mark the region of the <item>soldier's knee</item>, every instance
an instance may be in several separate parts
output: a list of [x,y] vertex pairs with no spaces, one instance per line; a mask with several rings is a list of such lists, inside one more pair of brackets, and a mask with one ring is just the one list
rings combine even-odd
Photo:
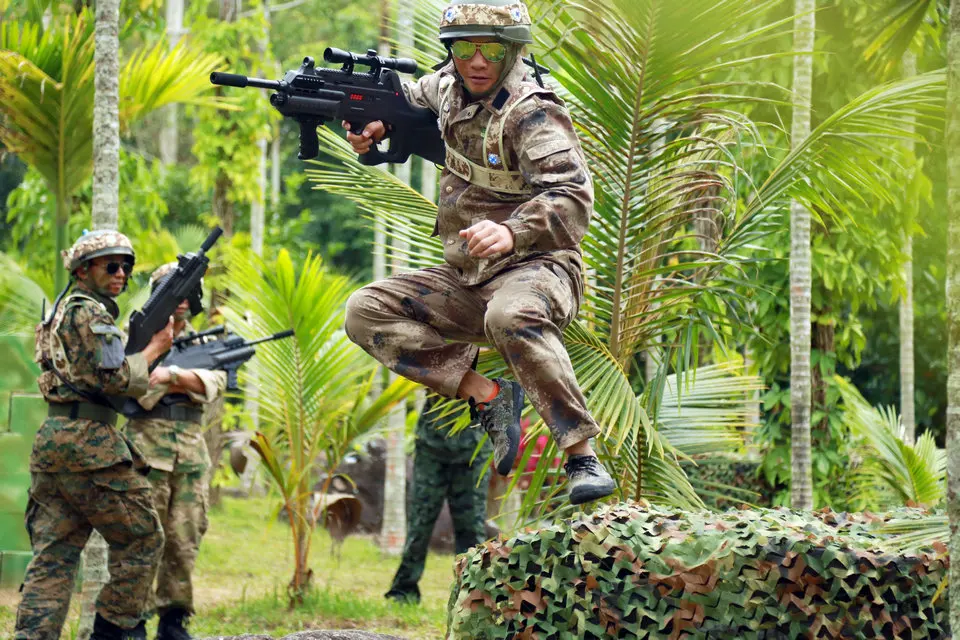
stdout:
[[488,305],[484,318],[484,328],[486,336],[492,341],[496,343],[499,339],[511,337],[524,337],[529,331],[533,334],[539,333],[536,327],[545,320],[536,310],[512,300],[494,300]]
[[356,291],[349,297],[345,306],[345,314],[344,329],[350,340],[359,345],[363,346],[365,342],[364,336],[369,332],[369,312],[375,308],[377,303],[371,291],[364,287]]

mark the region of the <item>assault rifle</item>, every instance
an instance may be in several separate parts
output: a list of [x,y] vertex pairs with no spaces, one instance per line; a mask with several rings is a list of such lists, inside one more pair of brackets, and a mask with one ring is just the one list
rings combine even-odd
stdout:
[[[228,334],[225,338],[208,342],[201,342],[202,337],[224,332],[224,327],[217,327],[202,333],[178,339],[178,344],[164,359],[163,366],[175,365],[183,369],[197,369],[220,370],[227,372],[227,390],[234,391],[239,390],[237,376],[238,368],[255,354],[255,345],[270,341],[282,339],[295,335],[293,329],[288,330],[255,340],[248,341],[234,334]],[[190,343],[198,340],[197,344]]]
[[128,341],[124,351],[128,356],[142,351],[154,335],[168,324],[170,317],[185,298],[189,301],[191,312],[196,315],[202,311],[202,295],[201,282],[210,261],[205,255],[222,234],[222,228],[216,227],[206,238],[197,252],[178,256],[178,264],[174,271],[164,278],[152,293],[142,310],[135,311],[131,316],[129,323]]
[[[445,148],[437,123],[437,117],[431,110],[410,104],[406,99],[398,72],[413,74],[417,71],[417,63],[413,59],[380,57],[372,48],[365,54],[358,54],[328,47],[324,52],[324,61],[343,65],[340,69],[316,68],[313,57],[305,57],[300,69],[287,71],[280,82],[221,72],[212,72],[209,79],[214,85],[271,89],[270,103],[284,116],[297,120],[300,130],[300,146],[298,158],[304,160],[315,158],[320,153],[316,127],[334,121],[347,121],[353,134],[360,134],[368,123],[379,120],[388,125],[390,145],[386,153],[374,147],[358,157],[361,164],[402,163],[413,153],[442,166],[445,162]],[[355,65],[369,66],[369,72],[354,72]]]

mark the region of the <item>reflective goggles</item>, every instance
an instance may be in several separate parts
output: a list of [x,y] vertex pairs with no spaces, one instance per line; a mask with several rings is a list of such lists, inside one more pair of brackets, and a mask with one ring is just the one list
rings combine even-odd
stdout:
[[471,60],[475,55],[478,49],[484,58],[491,63],[499,63],[505,58],[507,51],[506,46],[499,42],[491,42],[477,43],[465,40],[456,40],[450,46],[450,50],[453,56],[461,60],[466,61]]

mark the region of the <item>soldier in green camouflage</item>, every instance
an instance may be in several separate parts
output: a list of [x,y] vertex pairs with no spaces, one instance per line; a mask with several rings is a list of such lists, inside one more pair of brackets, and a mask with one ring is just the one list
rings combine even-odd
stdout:
[[[569,114],[557,94],[529,78],[520,52],[531,41],[529,15],[523,2],[506,0],[455,0],[443,11],[439,34],[450,55],[438,71],[404,87],[409,100],[436,113],[447,151],[435,231],[443,244],[445,264],[395,276],[359,289],[347,303],[346,330],[351,339],[389,368],[446,396],[466,399],[493,441],[496,469],[508,474],[518,451],[524,391],[561,448],[566,451],[571,503],[578,504],[609,495],[616,486],[591,449],[590,440],[600,429],[588,410],[562,339],[562,331],[577,315],[583,289],[581,243],[592,215],[593,189],[589,171]],[[508,364],[517,382],[487,379],[472,369],[478,342],[490,341]],[[387,133],[383,122],[368,123],[361,135],[346,135],[357,153],[364,154]]]
[[144,608],[163,543],[163,535],[146,476],[147,465],[135,446],[116,429],[117,414],[106,396],[121,395],[136,397],[145,393],[152,378],[169,374],[163,366],[148,374],[148,366],[171,347],[172,322],[154,336],[142,353],[125,356],[126,335],[114,324],[119,312],[115,299],[125,288],[134,264],[134,253],[128,238],[115,231],[96,231],[83,235],[62,257],[72,279],[58,299],[50,316],[36,327],[36,359],[42,370],[38,385],[49,406],[49,413],[35,439],[30,465],[32,479],[25,519],[34,555],[26,573],[16,623],[15,640],[58,640],[67,611],[81,552],[93,528],[109,543],[109,581],[98,595],[92,640],[145,639]]
[[474,456],[482,434],[477,429],[466,429],[452,436],[442,428],[452,426],[457,416],[456,412],[444,416],[437,406],[438,395],[431,395],[426,400],[417,424],[412,489],[408,498],[406,539],[401,562],[385,598],[401,601],[420,602],[419,581],[422,575],[432,533],[445,499],[448,503],[454,529],[456,554],[461,554],[485,539],[486,502],[488,485],[486,472],[489,447],[485,446]]
[[[155,591],[152,595],[147,611],[156,611],[160,617],[156,640],[191,640],[186,628],[187,618],[195,612],[191,577],[200,543],[208,525],[206,474],[210,467],[210,459],[204,438],[202,422],[204,407],[222,395],[226,386],[226,372],[200,369],[183,370],[171,365],[167,375],[159,376],[147,394],[138,399],[141,410],[130,419],[126,427],[128,435],[144,456],[151,469],[148,477],[153,488],[154,505],[160,517],[166,540],[158,571]],[[194,334],[188,322],[189,303],[184,299],[175,312],[173,330],[175,339]],[[150,284],[153,290],[176,268],[177,262],[160,266],[151,276]]]

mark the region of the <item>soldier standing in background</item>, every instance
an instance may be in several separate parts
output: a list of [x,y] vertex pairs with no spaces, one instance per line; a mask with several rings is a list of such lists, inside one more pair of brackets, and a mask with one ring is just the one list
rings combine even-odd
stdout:
[[145,475],[148,466],[138,451],[116,428],[117,414],[105,395],[142,396],[152,380],[170,374],[163,366],[148,374],[148,365],[170,349],[172,338],[172,322],[154,336],[142,353],[125,356],[126,335],[114,324],[120,312],[114,299],[125,290],[136,259],[129,238],[115,231],[96,231],[82,235],[62,257],[71,278],[48,317],[36,327],[36,359],[42,370],[38,385],[49,406],[49,414],[36,436],[30,462],[31,483],[25,521],[34,555],[26,571],[15,629],[15,640],[58,640],[69,605],[80,555],[93,528],[108,542],[110,580],[100,592],[91,640],[145,640],[144,609],[164,537]]
[[[201,540],[207,528],[207,484],[205,476],[211,464],[203,434],[204,407],[223,395],[227,381],[225,372],[200,369],[183,370],[171,365],[164,375],[158,376],[149,392],[137,400],[142,409],[127,422],[127,432],[151,468],[148,478],[153,488],[154,505],[160,517],[166,540],[148,610],[159,615],[157,640],[191,640],[185,622],[194,612],[192,574]],[[189,303],[184,299],[175,312],[173,330],[175,339],[188,336],[194,333],[188,322]],[[150,285],[155,290],[162,280],[175,270],[177,262],[160,266],[151,276]]]
[[422,576],[430,539],[445,499],[448,503],[455,533],[455,554],[463,553],[486,538],[485,527],[488,483],[486,475],[489,444],[473,457],[482,435],[478,429],[466,429],[453,436],[441,428],[452,426],[457,416],[456,412],[443,417],[436,407],[439,396],[431,395],[425,401],[417,425],[412,489],[408,500],[406,540],[401,561],[386,598],[401,601],[420,602],[419,580]]
[[[446,152],[435,231],[443,245],[445,264],[393,276],[360,289],[348,300],[345,327],[350,338],[391,370],[445,396],[464,399],[491,437],[497,471],[506,476],[514,463],[520,440],[520,418],[525,392],[568,458],[566,465],[571,503],[578,504],[610,495],[616,486],[594,453],[589,440],[601,430],[589,412],[562,340],[562,331],[577,315],[583,290],[581,242],[588,228],[593,206],[593,188],[587,164],[571,119],[560,97],[529,77],[521,55],[523,46],[532,42],[527,6],[516,0],[454,0],[442,13],[438,35],[448,49],[448,58],[438,71],[403,86],[409,101],[436,113]],[[486,378],[472,369],[478,342],[491,342],[504,359],[516,380]],[[356,153],[363,154],[388,133],[383,121],[370,122],[360,134],[346,134]]]

